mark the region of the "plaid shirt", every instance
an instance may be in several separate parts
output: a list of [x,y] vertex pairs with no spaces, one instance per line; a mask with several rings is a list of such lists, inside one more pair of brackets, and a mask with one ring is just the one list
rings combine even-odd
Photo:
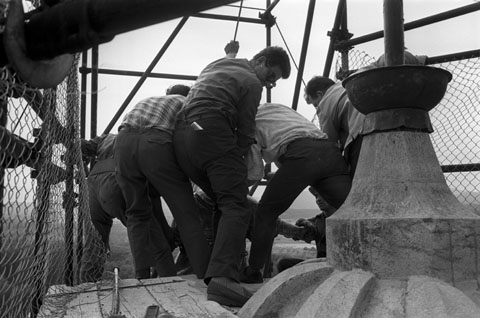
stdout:
[[152,128],[168,132],[168,133],[173,134],[177,114],[180,110],[182,108],[185,97],[180,95],[166,95],[168,96],[155,97],[151,97],[143,100],[136,104],[130,112],[126,114],[119,128],[119,130],[124,127],[141,128]]

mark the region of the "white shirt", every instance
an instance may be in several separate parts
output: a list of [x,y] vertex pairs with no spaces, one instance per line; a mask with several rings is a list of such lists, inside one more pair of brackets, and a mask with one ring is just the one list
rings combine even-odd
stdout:
[[263,178],[263,173],[264,165],[263,160],[267,163],[275,162],[278,167],[280,165],[277,161],[280,156],[284,154],[289,143],[299,138],[306,138],[327,139],[327,135],[306,118],[291,108],[280,104],[266,103],[259,106],[257,112],[255,121],[256,123],[256,131],[255,135],[256,143],[252,145],[247,156],[248,180],[259,180]]

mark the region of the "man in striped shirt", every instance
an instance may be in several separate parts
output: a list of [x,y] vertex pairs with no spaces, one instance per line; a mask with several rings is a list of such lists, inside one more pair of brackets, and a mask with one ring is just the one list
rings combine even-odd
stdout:
[[[195,273],[199,278],[204,278],[210,255],[210,248],[204,236],[190,181],[177,164],[172,143],[172,137],[176,116],[183,104],[185,97],[176,94],[177,90],[174,86],[167,96],[153,97],[142,100],[125,116],[119,128],[119,132],[115,144],[114,155],[117,181],[122,191],[126,204],[127,229],[137,278],[148,278],[150,265],[148,261],[149,230],[152,211],[148,193],[148,183],[164,198],[178,225],[181,237]],[[176,276],[176,271],[169,245],[166,238],[162,255],[155,258],[161,260],[156,265],[159,276]]]

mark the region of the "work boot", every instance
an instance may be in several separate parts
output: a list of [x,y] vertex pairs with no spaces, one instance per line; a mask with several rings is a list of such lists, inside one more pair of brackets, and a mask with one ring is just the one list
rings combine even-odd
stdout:
[[248,265],[240,274],[240,281],[243,283],[252,284],[263,283],[263,276],[260,270],[257,270],[253,269],[249,266]]
[[149,279],[150,277],[150,268],[146,268],[148,269],[138,270],[135,273],[135,278],[140,280],[141,279]]
[[210,281],[207,288],[207,299],[214,301],[222,305],[236,307],[242,307],[248,300],[252,295],[252,294],[237,282],[230,278],[226,277],[213,277]]

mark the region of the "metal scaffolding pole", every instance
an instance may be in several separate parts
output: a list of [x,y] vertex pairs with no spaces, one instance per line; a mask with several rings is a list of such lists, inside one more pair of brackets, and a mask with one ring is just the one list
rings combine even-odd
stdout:
[[298,101],[300,93],[300,90],[302,82],[305,63],[307,52],[313,17],[315,6],[315,0],[310,0],[305,27],[303,40],[297,76],[292,104],[292,108],[295,110],[297,109]]
[[179,23],[165,43],[158,53],[154,58],[144,73],[121,106],[110,122],[106,128],[103,133],[108,134],[111,130],[128,105],[143,84],[150,73],[163,55],[169,46],[173,41],[188,19],[188,16],[183,17]]

